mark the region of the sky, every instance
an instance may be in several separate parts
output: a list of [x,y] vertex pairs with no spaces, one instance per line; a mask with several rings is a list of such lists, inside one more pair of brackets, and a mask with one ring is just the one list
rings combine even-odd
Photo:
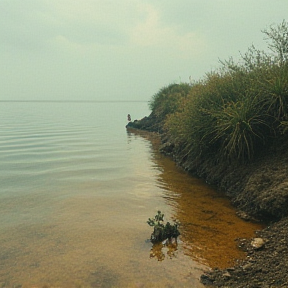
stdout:
[[0,0],[0,101],[35,100],[72,101],[148,101],[161,88],[172,83],[189,83],[189,79],[198,80],[202,78],[208,73],[220,67],[219,60],[227,60],[230,56],[237,60],[253,43],[257,48],[266,50],[265,36],[261,31],[274,24],[280,24],[288,15],[288,0],[112,0]]

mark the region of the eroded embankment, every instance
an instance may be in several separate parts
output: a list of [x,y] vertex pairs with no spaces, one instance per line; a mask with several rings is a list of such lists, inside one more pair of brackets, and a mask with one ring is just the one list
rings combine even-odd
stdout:
[[[213,270],[202,276],[202,282],[207,285],[219,287],[288,287],[288,251],[287,247],[288,239],[288,180],[287,176],[288,158],[288,149],[287,145],[277,146],[277,149],[271,149],[262,154],[252,163],[244,165],[236,165],[220,164],[215,158],[197,159],[190,159],[189,157],[181,155],[181,147],[176,148],[175,145],[162,135],[163,141],[162,152],[173,157],[176,162],[186,170],[204,179],[209,183],[215,185],[229,196],[233,204],[238,210],[238,215],[246,220],[253,219],[269,222],[269,226],[259,233],[258,237],[262,239],[263,243],[260,247],[253,247],[250,239],[243,239],[239,244],[247,253],[247,259],[238,263],[237,266],[223,270]],[[161,132],[161,127],[155,125],[150,116],[134,122],[129,125],[131,128],[135,128]]]
[[178,164],[190,172],[204,179],[209,183],[217,186],[221,191],[225,191],[236,208],[239,209],[239,216],[250,217],[266,221],[273,221],[281,219],[288,214],[287,205],[288,207],[288,181],[287,177],[288,157],[288,146],[283,146],[276,151],[272,149],[264,153],[256,160],[252,163],[248,164],[236,165],[224,163],[218,163],[217,158],[209,158],[197,160],[186,158],[183,161],[179,156],[181,152],[173,149],[173,144],[164,143],[162,150],[164,153],[172,155]]

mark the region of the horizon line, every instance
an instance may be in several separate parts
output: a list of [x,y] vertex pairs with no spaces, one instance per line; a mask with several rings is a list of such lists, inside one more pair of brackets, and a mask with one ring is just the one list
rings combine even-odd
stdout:
[[32,102],[30,103],[34,102],[52,103],[107,103],[118,102],[116,103],[123,102],[148,102],[148,100],[0,100],[0,102]]

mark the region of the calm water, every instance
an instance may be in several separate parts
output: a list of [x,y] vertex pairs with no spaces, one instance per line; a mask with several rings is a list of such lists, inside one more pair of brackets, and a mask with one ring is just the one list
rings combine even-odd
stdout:
[[[133,120],[149,114],[147,103],[138,102],[130,103],[22,103],[1,102],[0,108],[0,287],[68,287],[202,287],[198,280],[203,270],[212,267],[224,267],[233,263],[233,259],[245,256],[237,248],[234,240],[238,237],[251,237],[260,226],[244,222],[235,217],[235,212],[227,199],[199,180],[188,175],[176,167],[172,161],[157,152],[158,139],[144,133],[126,132],[127,114],[131,114]],[[156,214],[157,210],[164,212],[167,220],[178,219],[181,223],[181,235],[178,242],[168,247],[161,245],[153,246],[148,240],[152,231],[145,221]]]

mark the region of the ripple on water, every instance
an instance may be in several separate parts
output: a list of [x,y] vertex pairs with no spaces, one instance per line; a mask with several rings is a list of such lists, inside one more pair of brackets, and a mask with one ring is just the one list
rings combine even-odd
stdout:
[[[149,138],[148,134],[126,133],[122,119],[130,112],[138,110],[143,116],[143,103],[99,103],[72,104],[66,103],[13,103],[0,106],[1,123],[0,138],[0,179],[1,183],[0,198],[0,286],[13,287],[21,284],[23,288],[30,287],[125,287],[200,287],[199,278],[204,268],[230,265],[234,258],[243,257],[243,253],[237,249],[234,239],[238,237],[251,237],[260,226],[245,222],[237,218],[228,200],[198,179],[193,178],[177,168],[171,160],[158,153],[157,138]],[[170,221],[177,218],[181,223],[181,235],[177,244],[166,246],[161,244],[153,246],[148,240],[152,231],[146,223],[147,219],[154,216],[160,209]]]

